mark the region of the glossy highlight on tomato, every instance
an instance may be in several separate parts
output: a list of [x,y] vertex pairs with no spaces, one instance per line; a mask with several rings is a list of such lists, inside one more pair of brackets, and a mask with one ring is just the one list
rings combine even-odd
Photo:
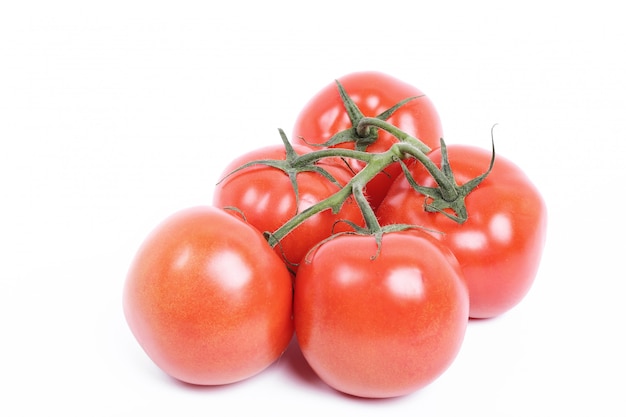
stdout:
[[346,235],[335,237],[312,252],[300,267],[295,281],[294,320],[297,339],[306,360],[319,377],[336,390],[355,396],[373,398],[385,398],[406,395],[429,384],[447,369],[459,352],[467,325],[469,302],[467,290],[458,264],[448,249],[426,233],[414,231],[383,234],[380,254],[376,256],[377,246],[374,236]]
[[[546,237],[547,219],[547,209],[544,201],[538,190],[523,171],[511,161],[498,155],[492,170],[483,182],[464,199],[469,217],[465,223],[458,224],[440,213],[424,211],[424,205],[427,198],[413,190],[404,176],[398,178],[393,184],[377,211],[381,224],[410,223],[438,232],[432,234],[450,248],[460,264],[468,284],[470,299],[470,316],[474,318],[488,318],[497,316],[511,309],[521,301],[530,289],[538,270]],[[447,147],[449,162],[458,184],[463,184],[485,172],[489,166],[492,155],[488,150],[472,146],[455,144]],[[414,164],[409,171],[419,185],[434,186],[433,179],[420,164]],[[437,164],[441,164],[441,150],[435,150],[428,156]]]
[[146,239],[136,255],[127,275],[123,296],[123,308],[128,325],[140,345],[155,364],[172,377],[191,384],[206,385],[218,385],[236,382],[257,374],[276,360],[286,348],[293,335],[292,308],[292,283],[290,275],[282,262],[257,230],[219,209],[207,206],[184,209],[165,219]]
[[[432,101],[418,88],[387,74],[375,71],[364,71],[351,73],[338,78],[347,93],[366,117],[375,117],[407,98],[420,97],[406,103],[395,112],[387,121],[402,130],[414,136],[432,149],[438,148],[443,132],[439,115]],[[307,146],[324,143],[337,133],[353,126],[346,111],[336,84],[332,82],[323,88],[307,102],[298,115],[293,128],[291,140],[295,143]],[[393,179],[402,171],[398,164],[391,164],[384,172],[377,176],[368,184],[367,192],[374,208],[380,203]],[[367,152],[385,152],[397,139],[387,132],[380,130],[378,140],[366,148]],[[353,169],[358,172],[364,165],[357,161],[351,161]],[[354,144],[338,145],[338,147],[354,148]],[[313,145],[312,149],[320,149]]]

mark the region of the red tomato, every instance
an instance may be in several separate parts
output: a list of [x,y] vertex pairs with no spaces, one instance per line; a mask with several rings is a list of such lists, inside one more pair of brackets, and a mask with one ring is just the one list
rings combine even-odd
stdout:
[[[296,177],[299,191],[299,203],[297,203],[290,177],[282,170],[264,165],[254,165],[228,176],[215,187],[212,204],[219,207],[235,207],[241,211],[247,221],[261,231],[273,232],[294,216],[298,211],[302,211],[340,190],[338,185],[316,172],[299,172]],[[365,223],[360,210],[353,198],[348,198],[337,215],[328,210],[318,213],[307,220],[282,239],[276,251],[283,256],[292,269],[297,270],[297,265],[309,249],[335,232],[353,230],[348,224],[336,222],[341,219],[350,221],[361,226]],[[261,159],[272,159],[285,160],[286,152],[283,145],[274,145],[249,152],[232,161],[224,171],[224,176],[248,162]],[[320,164],[344,186],[353,176],[348,169],[332,164]],[[294,148],[298,154],[309,153],[310,149],[295,144]]]
[[191,384],[212,385],[232,383],[252,376],[273,363],[286,348],[293,334],[291,277],[284,265],[257,230],[231,215],[213,207],[198,207],[183,210],[166,219],[147,238],[139,250],[129,270],[124,289],[123,306],[128,325],[141,346],[156,365],[172,377]]
[[[431,100],[417,88],[400,80],[380,72],[356,72],[344,76],[338,79],[348,94],[366,117],[375,117],[405,99],[416,96],[423,96],[412,100],[400,107],[387,121],[407,133],[419,139],[432,149],[438,148],[440,139],[443,135],[439,116]],[[339,94],[337,85],[333,82],[322,89],[306,104],[297,117],[292,134],[292,142],[300,144],[323,144],[338,132],[351,128],[352,124]],[[395,163],[388,167],[385,172],[378,175],[368,184],[367,193],[374,208],[380,203],[393,179],[401,172],[400,164]],[[384,152],[393,144],[397,142],[396,138],[383,130],[379,130],[378,140],[367,148],[367,152]],[[355,162],[353,168],[356,172],[363,167],[363,163]],[[355,148],[353,144],[345,144],[341,147]]]
[[312,252],[301,265],[295,280],[294,321],[298,341],[305,359],[321,379],[337,390],[355,396],[374,398],[393,397],[408,394],[430,383],[448,368],[460,349],[468,321],[468,295],[458,264],[447,248],[426,233],[414,231],[383,234],[381,252],[373,259],[377,249],[374,237],[361,235],[342,235],[328,241]]
[[[520,302],[529,290],[537,273],[546,236],[547,212],[545,204],[539,192],[520,168],[503,157],[497,155],[492,172],[464,199],[469,217],[465,223],[458,224],[440,213],[427,212],[423,209],[425,197],[412,189],[404,176],[395,181],[377,211],[381,224],[403,223],[414,224],[441,232],[432,234],[450,248],[459,261],[468,284],[470,299],[470,316],[474,318],[489,318],[504,313]],[[462,184],[487,171],[491,158],[491,151],[463,145],[451,145],[447,147],[450,165],[458,184]],[[432,178],[420,164],[411,166],[411,172],[418,185],[435,186]],[[435,150],[429,155],[435,163],[441,164],[441,150]]]

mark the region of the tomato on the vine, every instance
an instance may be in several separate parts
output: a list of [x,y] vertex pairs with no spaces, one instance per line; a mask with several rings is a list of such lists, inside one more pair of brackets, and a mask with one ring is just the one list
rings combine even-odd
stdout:
[[[213,204],[218,207],[231,207],[237,209],[247,222],[263,232],[273,232],[298,213],[334,194],[349,182],[352,177],[350,170],[337,164],[320,162],[315,165],[327,171],[338,183],[333,183],[330,179],[317,172],[304,170],[295,174],[298,192],[296,196],[290,176],[284,171],[275,167],[262,164],[249,166],[239,171],[232,172],[247,163],[259,160],[277,160],[284,161],[286,157],[285,147],[281,145],[271,145],[243,154],[231,162],[224,171],[223,178],[214,189]],[[285,260],[292,270],[297,270],[297,265],[310,248],[333,233],[352,229],[344,220],[362,226],[364,222],[359,208],[353,198],[348,198],[337,213],[327,210],[318,213],[307,220],[286,236],[275,249]],[[292,144],[294,150],[300,155],[310,152],[309,148]]]
[[447,369],[459,352],[468,322],[468,294],[457,261],[443,245],[426,233],[419,231],[403,231],[383,234],[379,253],[375,237],[370,235],[346,234],[334,237],[313,250],[302,263],[295,280],[294,321],[297,339],[305,359],[321,379],[337,390],[354,396],[380,398],[405,395],[429,384]]
[[[404,176],[397,178],[377,211],[381,224],[406,223],[418,225],[436,231],[433,235],[450,248],[462,267],[470,295],[470,316],[474,318],[487,318],[499,315],[509,310],[520,302],[530,289],[537,273],[546,237],[547,211],[544,201],[538,190],[522,170],[511,161],[501,156],[496,156],[493,168],[482,182],[464,198],[468,216],[462,225],[450,219],[440,212],[430,212],[423,209],[429,198],[415,191]],[[447,147],[449,165],[458,184],[464,184],[486,171],[493,155],[485,149],[464,145],[451,145]],[[429,187],[435,186],[432,176],[418,163],[410,167],[410,173],[418,184]],[[428,155],[437,164],[441,164],[441,148]]]
[[202,385],[219,385],[239,381],[257,374],[276,360],[288,346],[293,334],[292,307],[292,279],[284,264],[257,230],[216,207],[196,207],[179,211],[166,219],[147,237],[136,255],[128,273],[123,294],[123,308],[128,325],[140,345],[157,366],[172,377],[188,383]]
[[[364,116],[375,117],[404,100],[413,97],[418,97],[404,104],[386,120],[403,131],[414,136],[432,149],[436,149],[443,134],[439,116],[431,100],[418,88],[384,73],[372,71],[349,73],[338,79],[348,95],[361,111]],[[308,146],[323,144],[338,132],[351,128],[352,124],[335,82],[327,85],[308,101],[297,116],[292,133],[292,142]],[[373,206],[377,206],[383,198],[390,183],[401,171],[399,164],[392,164],[383,172],[368,183],[367,192]],[[369,152],[385,152],[397,139],[387,132],[380,130],[376,141],[365,149]],[[352,161],[355,172],[363,167],[363,163]],[[354,142],[336,146],[354,148]]]

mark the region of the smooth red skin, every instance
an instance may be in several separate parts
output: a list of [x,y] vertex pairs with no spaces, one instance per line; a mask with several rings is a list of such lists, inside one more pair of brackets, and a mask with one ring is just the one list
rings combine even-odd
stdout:
[[[300,202],[298,208],[292,185],[287,174],[276,168],[258,165],[247,168],[227,177],[225,175],[248,162],[260,159],[285,159],[285,150],[283,145],[274,145],[254,150],[238,157],[227,166],[222,175],[226,178],[216,186],[213,196],[213,205],[220,207],[235,207],[241,211],[249,223],[261,231],[273,232],[293,217],[297,210],[302,211],[337,192],[341,188],[318,173],[310,172],[302,172],[297,175]],[[285,237],[276,248],[276,252],[283,256],[293,270],[297,270],[297,265],[308,251],[315,245],[335,232],[353,230],[350,226],[337,220],[348,220],[363,227],[364,221],[360,210],[353,198],[348,198],[337,215],[330,210],[321,212],[306,220]],[[341,184],[345,184],[353,177],[348,169],[332,164],[322,164]],[[298,154],[309,152],[308,148],[295,144],[294,148]]]
[[292,309],[292,284],[290,275],[284,265],[258,231],[234,217],[214,207],[198,207],[180,211],[163,221],[147,238],[137,253],[128,273],[123,294],[123,307],[127,322],[138,342],[155,364],[172,377],[191,384],[208,385],[222,385],[242,380],[257,374],[276,360],[286,348],[293,334]]
[[[292,133],[292,142],[304,145],[324,143],[336,133],[352,127],[351,123],[340,96],[335,81],[323,88],[309,100],[297,116]],[[421,90],[396,78],[380,72],[367,71],[348,74],[338,79],[348,94],[360,109],[364,116],[374,117],[407,98],[424,95]],[[440,118],[432,102],[426,95],[407,103],[395,112],[387,121],[395,126],[419,139],[432,149],[438,148],[443,134]],[[385,172],[378,175],[368,184],[367,190],[372,206],[377,207],[394,178],[401,172],[400,164],[394,163],[387,168]],[[398,141],[395,137],[380,129],[378,140],[367,148],[367,152],[383,152]],[[355,161],[352,167],[356,172],[365,165]],[[354,149],[354,144],[340,146]]]
[[[438,213],[428,213],[423,209],[424,196],[414,191],[404,177],[398,178],[391,186],[386,197],[376,212],[382,224],[403,223],[415,224],[441,232],[432,234],[449,247],[459,261],[469,288],[470,300],[470,318],[491,318],[504,313],[519,303],[531,288],[538,270],[546,237],[547,211],[544,201],[538,190],[520,168],[502,156],[497,155],[493,170],[479,186],[466,197],[465,202],[469,216],[467,221],[460,225]],[[449,145],[448,150],[451,167],[458,184],[462,184],[486,171],[492,154],[490,150],[462,145]],[[419,185],[434,186],[432,178],[420,165],[416,164],[411,167],[412,174]],[[428,156],[439,166],[441,158],[440,150],[436,150]]]
[[447,369],[459,352],[467,325],[469,304],[467,291],[458,264],[447,248],[425,233],[403,232],[383,235],[382,251],[374,261],[370,260],[377,250],[373,236],[346,235],[338,237],[322,245],[301,265],[296,278],[294,301],[294,320],[297,338],[304,357],[320,378],[336,390],[355,396],[373,398],[397,397],[411,393],[429,384]]

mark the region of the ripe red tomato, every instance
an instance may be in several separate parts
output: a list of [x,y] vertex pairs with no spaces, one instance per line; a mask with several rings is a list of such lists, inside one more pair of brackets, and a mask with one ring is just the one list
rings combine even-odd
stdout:
[[[443,135],[439,116],[431,100],[419,89],[411,85],[386,74],[378,72],[355,72],[339,78],[338,80],[365,117],[375,117],[407,98],[418,96],[422,97],[412,100],[400,107],[387,121],[405,132],[414,136],[433,149],[438,148],[440,139]],[[352,124],[339,94],[337,85],[333,82],[322,89],[306,104],[297,117],[292,134],[292,142],[300,144],[323,144],[338,132],[351,128]],[[393,163],[384,172],[378,175],[367,185],[367,192],[374,209],[380,203],[393,179],[402,171],[398,163]],[[393,144],[397,142],[396,138],[383,130],[379,130],[378,140],[367,148],[367,152],[384,152]],[[356,171],[362,168],[363,164],[355,161],[352,168]],[[354,144],[345,144],[340,146],[354,149]]]
[[[220,207],[237,207],[245,217],[246,221],[263,232],[274,232],[297,213],[319,202],[340,190],[339,186],[317,172],[299,172],[296,177],[299,193],[298,204],[289,175],[279,169],[263,165],[254,165],[228,176],[216,186],[213,196],[213,205]],[[311,217],[286,236],[275,249],[284,258],[293,270],[297,270],[297,265],[309,249],[335,232],[353,230],[347,224],[337,221],[343,219],[361,226],[365,223],[360,210],[353,198],[348,198],[337,214],[328,209]],[[263,159],[286,160],[286,151],[283,145],[272,145],[246,153],[232,161],[224,171],[224,176],[248,162]],[[319,166],[325,168],[341,185],[345,185],[353,175],[348,169],[332,163],[328,164],[321,162]],[[299,155],[310,151],[310,149],[295,144],[294,149]]]
[[[474,318],[489,318],[504,313],[520,302],[529,290],[535,278],[539,265],[546,236],[547,212],[544,201],[538,190],[520,168],[502,156],[497,156],[493,169],[486,178],[464,199],[469,217],[465,223],[458,224],[440,213],[427,212],[423,209],[425,197],[412,189],[404,176],[398,178],[393,184],[377,211],[381,224],[404,223],[414,224],[441,232],[432,234],[450,248],[459,261],[468,284],[470,299],[470,316]],[[450,165],[458,184],[462,184],[481,174],[487,170],[492,156],[491,152],[484,149],[462,145],[447,146]],[[426,186],[435,186],[433,179],[421,165],[416,163],[410,170],[417,183]],[[435,150],[429,155],[435,163],[441,164],[441,150]]]
[[468,321],[468,295],[457,261],[444,246],[427,234],[417,230],[383,234],[381,252],[373,259],[377,249],[374,236],[341,235],[322,244],[310,254],[300,267],[295,280],[294,317],[296,335],[304,357],[320,378],[336,390],[355,396],[374,398],[393,397],[408,394],[430,383],[448,368],[460,349]]
[[213,207],[197,207],[183,210],[166,219],[147,238],[137,253],[128,273],[123,294],[123,308],[129,327],[141,346],[156,365],[172,377],[191,384],[212,385],[226,384],[245,379],[261,371],[277,359],[286,348],[293,334],[291,277],[285,266],[257,230],[231,215]]

